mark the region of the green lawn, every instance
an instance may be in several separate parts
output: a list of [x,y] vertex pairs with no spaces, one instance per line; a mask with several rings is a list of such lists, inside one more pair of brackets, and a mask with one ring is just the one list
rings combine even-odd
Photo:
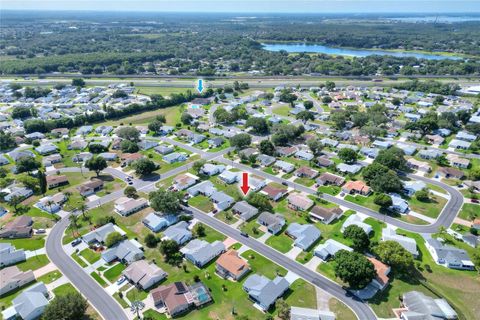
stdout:
[[86,260],[91,264],[93,264],[99,260],[100,260],[101,256],[101,254],[92,250],[88,248],[87,248],[78,253]]
[[298,178],[294,180],[294,182],[305,186],[310,187],[315,184],[315,181],[311,179],[307,178]]
[[[302,251],[296,258],[296,261],[302,264],[304,264],[311,260],[313,256],[313,250],[307,252],[306,251]],[[314,248],[314,246],[311,247]]]
[[75,260],[82,268],[86,268],[88,265],[75,253],[74,252],[71,256],[73,260]]
[[24,271],[32,270],[36,270],[46,265],[50,262],[47,257],[46,255],[37,255],[39,256],[34,256],[21,263],[15,265],[21,270]]
[[61,272],[57,270],[53,271],[52,271],[38,278],[37,279],[38,282],[42,282],[46,284],[56,281],[58,279],[63,276],[62,275]]
[[296,279],[291,285],[284,298],[288,305],[293,306],[299,307],[317,309],[316,292],[315,287],[302,279]]
[[120,296],[118,292],[117,292],[113,294],[114,299],[123,307],[121,308],[128,308],[129,306],[129,304],[122,298],[120,298]]
[[359,195],[354,195],[356,196],[350,195],[346,195],[344,199],[351,202],[358,204],[371,209],[378,212],[380,210],[380,206],[376,205],[373,201],[375,196],[371,195],[367,197]]
[[126,296],[128,299],[128,300],[132,302],[137,300],[141,301],[147,298],[149,292],[144,290],[140,290],[135,287],[132,288],[132,289],[127,292]]
[[430,194],[430,199],[424,202],[417,200],[414,196],[410,198],[408,202],[411,209],[416,212],[432,218],[437,218],[447,201],[445,198],[436,195]]
[[65,295],[69,293],[74,293],[78,291],[73,286],[73,285],[69,283],[66,283],[54,289],[53,288],[53,293],[57,296],[61,296]]
[[104,279],[95,271],[89,274],[103,287],[107,287],[108,285]]
[[283,276],[287,274],[287,270],[275,264],[269,260],[257,253],[252,250],[248,250],[241,254],[241,256],[247,259],[250,265],[252,270],[252,274],[257,273],[263,275],[272,280],[278,275]]
[[30,251],[37,250],[43,248],[45,245],[45,237],[43,236],[33,236],[32,238],[20,239],[4,239],[0,240],[0,243],[9,243],[14,246],[15,246],[16,249],[22,249]]
[[371,236],[372,240],[378,242],[381,240],[382,236],[382,229],[386,227],[386,224],[374,218],[368,217],[363,222],[371,226],[372,226],[373,232],[373,233]]
[[215,241],[224,241],[226,238],[226,236],[212,228],[204,224],[203,225],[205,229],[205,236],[199,238],[208,242],[211,243]]
[[189,205],[194,207],[202,211],[207,213],[212,211],[214,208],[213,204],[208,197],[206,197],[202,195],[198,195],[194,197],[193,197],[188,200]]
[[258,238],[262,236],[265,233],[259,229],[260,225],[256,222],[256,219],[253,219],[248,222],[245,223],[245,222],[240,225],[239,229],[243,232],[247,233],[250,236],[254,238]]
[[168,319],[165,314],[162,314],[152,309],[147,309],[143,314],[144,317],[147,318],[154,320],[166,320]]
[[117,264],[104,272],[103,271],[103,276],[111,282],[113,283],[114,282],[119,278],[125,268],[125,266],[121,263],[119,263]]
[[473,219],[471,218],[479,217],[480,215],[480,204],[464,203],[460,212],[459,215],[460,218],[470,221]]
[[337,299],[332,297],[329,301],[329,307],[330,311],[334,312],[336,316],[337,319],[346,320],[356,320],[357,318],[354,312],[343,303]]
[[320,263],[318,267],[317,266],[317,271],[330,279],[334,281],[339,282],[340,280],[336,278],[335,274],[334,267],[335,262],[332,260],[327,261],[329,262],[324,262]]
[[216,218],[228,224],[233,224],[238,221],[238,218],[230,211],[222,211],[216,214],[215,215]]
[[290,114],[289,112],[291,109],[289,105],[282,105],[278,106],[275,106],[272,110],[273,113],[278,115],[285,116],[285,117],[290,116]]
[[340,193],[341,189],[340,187],[336,186],[320,186],[317,190],[323,193],[328,194],[335,196]]
[[265,243],[270,246],[279,251],[283,253],[285,253],[292,249],[293,241],[292,239],[283,233],[279,234],[281,235],[273,235],[267,239]]

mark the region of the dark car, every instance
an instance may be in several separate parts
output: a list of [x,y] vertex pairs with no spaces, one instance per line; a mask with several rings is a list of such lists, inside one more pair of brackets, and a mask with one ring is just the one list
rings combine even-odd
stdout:
[[480,201],[477,199],[471,199],[471,202],[474,203],[480,203]]
[[80,238],[76,238],[78,239],[73,240],[71,244],[72,246],[73,247],[74,247],[80,244],[82,240]]
[[248,238],[249,236],[249,234],[245,232],[241,232],[241,234],[240,232],[241,236]]
[[282,185],[288,186],[288,183],[284,181],[283,180]]

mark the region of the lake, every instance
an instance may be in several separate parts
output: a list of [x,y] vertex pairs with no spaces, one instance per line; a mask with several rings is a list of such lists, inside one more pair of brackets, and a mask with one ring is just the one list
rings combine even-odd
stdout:
[[397,57],[414,57],[419,59],[438,60],[450,59],[451,60],[461,60],[461,57],[449,56],[424,53],[420,53],[404,51],[369,50],[343,48],[326,46],[313,44],[291,43],[276,43],[274,44],[262,43],[264,50],[277,52],[283,50],[292,53],[299,53],[303,52],[312,53],[320,53],[325,54],[347,56],[360,57],[364,57],[372,55],[380,55],[385,56],[385,55]]

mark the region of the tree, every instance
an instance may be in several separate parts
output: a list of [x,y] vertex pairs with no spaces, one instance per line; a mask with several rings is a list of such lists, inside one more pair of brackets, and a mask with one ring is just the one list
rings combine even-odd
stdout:
[[38,179],[29,175],[25,174],[20,174],[22,175],[18,175],[17,178],[18,182],[22,183],[24,186],[30,189],[35,192],[39,192],[39,188]]
[[382,137],[386,135],[387,131],[384,129],[380,127],[371,125],[367,125],[363,127],[362,127],[360,131],[361,134],[363,135],[367,135],[371,141],[375,140],[378,137]]
[[84,319],[88,305],[87,300],[82,297],[82,295],[77,292],[70,292],[64,295],[56,295],[54,299],[48,304],[43,313],[42,318],[44,320],[63,320],[67,319],[72,320],[79,320]]
[[420,201],[423,202],[427,202],[429,199],[429,191],[427,189],[423,189],[416,192],[415,193],[415,198]]
[[142,158],[137,160],[133,163],[133,164],[136,174],[143,176],[149,175],[154,171],[158,169],[158,166],[151,160],[147,158]]
[[166,263],[177,266],[180,265],[183,260],[183,259],[182,255],[180,251],[180,247],[176,241],[172,240],[164,240],[160,242],[160,252],[164,255],[164,259]]
[[479,273],[480,273],[480,251],[478,250],[472,254],[472,261],[474,264]]
[[314,105],[313,101],[304,101],[303,106],[304,104],[305,109],[308,110],[312,109]]
[[341,130],[345,128],[347,120],[348,120],[347,115],[345,111],[339,111],[341,112],[336,112],[331,114],[329,118],[334,124],[335,128],[339,130]]
[[105,240],[105,245],[110,248],[119,242],[123,240],[123,236],[118,232],[114,231],[107,235],[106,239]]
[[153,233],[148,233],[145,237],[144,239],[145,243],[146,244],[148,248],[153,248],[157,247],[159,240]]
[[348,164],[352,164],[356,162],[358,157],[358,155],[356,151],[349,148],[342,148],[338,153],[338,157],[343,161]]
[[156,116],[155,121],[157,121],[163,124],[165,124],[167,121],[166,116],[164,114],[160,114]]
[[259,149],[260,153],[271,156],[273,156],[275,152],[275,148],[271,141],[269,140],[262,140],[259,145]]
[[86,215],[85,214],[88,209],[89,209],[87,205],[83,202],[81,203],[80,204],[78,208],[82,213],[83,218],[86,219]]
[[91,143],[88,148],[89,148],[89,151],[94,154],[97,154],[108,151],[108,147],[105,146],[99,143]]
[[322,151],[324,146],[320,140],[316,138],[315,138],[307,141],[307,145],[314,156],[318,156],[321,155]]
[[194,162],[192,167],[194,171],[198,174],[199,174],[201,170],[206,163],[206,160],[200,159],[202,160],[198,160]]
[[148,125],[148,129],[153,132],[155,133],[159,132],[163,124],[159,121],[155,120]]
[[72,86],[80,87],[84,87],[86,83],[85,82],[83,79],[79,78],[76,78],[72,79],[72,83],[71,81]]
[[259,193],[250,193],[247,198],[246,201],[251,205],[255,207],[260,211],[267,211],[272,212],[273,208],[267,196],[264,195]]
[[206,235],[206,231],[205,226],[201,223],[196,223],[192,231],[194,235],[199,238],[207,236]]
[[127,186],[124,190],[124,195],[129,198],[136,198],[138,197],[136,188],[132,186]]
[[412,254],[405,249],[398,243],[394,241],[388,240],[390,241],[381,241],[373,250],[374,252],[382,262],[392,267],[395,271],[405,272],[412,269],[414,265],[414,260]]
[[187,125],[191,124],[192,120],[193,122],[193,117],[188,113],[184,112],[183,114],[182,112],[181,118],[182,119],[180,119],[183,124]]
[[361,289],[368,285],[376,276],[376,272],[372,263],[362,254],[355,252],[349,252],[345,250],[340,250],[334,255],[335,262],[334,267],[335,275],[354,289]]
[[296,115],[296,119],[302,120],[305,123],[310,120],[311,121],[313,121],[315,118],[312,112],[305,110],[300,112]]
[[250,145],[251,143],[251,137],[249,134],[245,133],[240,133],[230,138],[230,143],[232,147],[236,147],[238,149],[242,149]]
[[470,170],[470,174],[469,175],[472,180],[477,181],[475,180],[480,180],[480,166],[478,167],[474,167]]
[[122,138],[133,142],[138,142],[140,137],[140,133],[136,128],[132,127],[123,127],[118,130],[117,135]]
[[98,177],[100,172],[106,168],[108,167],[108,165],[106,161],[103,157],[97,156],[95,156],[90,159],[86,161],[85,166],[87,168],[91,171],[93,171],[95,172],[97,177]]
[[353,244],[352,246],[354,250],[361,253],[365,252],[368,248],[370,244],[370,240],[369,237],[363,229],[356,225],[353,224],[344,229],[343,236],[352,240]]
[[4,150],[12,148],[16,146],[16,144],[15,140],[11,134],[12,133],[6,133],[3,131],[1,131],[0,134],[0,150]]
[[246,123],[246,127],[252,127],[252,132],[259,134],[267,134],[269,131],[269,127],[267,121],[263,118],[250,117],[247,121]]
[[392,148],[382,150],[379,152],[377,157],[375,158],[374,163],[378,163],[383,165],[393,170],[403,170],[407,169],[405,155],[404,151],[396,147],[390,147]]
[[35,158],[27,156],[28,157],[22,157],[16,161],[16,165],[17,173],[29,172],[27,173],[29,173],[40,168],[41,166],[40,162],[36,161]]
[[9,203],[14,209],[14,212],[17,213],[18,213],[19,206],[23,200],[23,197],[16,195],[15,195],[11,197]]
[[129,140],[123,140],[120,145],[122,152],[127,153],[134,153],[139,151],[139,147],[138,144]]
[[325,86],[328,91],[332,91],[334,90],[336,86],[335,82],[331,81],[326,81]]
[[37,175],[38,183],[40,190],[41,193],[44,194],[46,193],[47,189],[47,184],[45,172],[43,170],[39,170]]
[[379,193],[381,194],[377,194],[374,199],[374,203],[378,205],[383,208],[387,208],[391,206],[393,204],[391,196],[388,195],[383,193]]
[[290,320],[290,307],[282,297],[275,302],[275,307],[278,312],[278,318],[280,318],[282,320]]
[[166,191],[165,189],[160,189],[149,194],[150,206],[156,211],[161,212],[167,214],[177,214],[181,211],[180,201],[181,195],[178,193]]
[[331,103],[333,100],[330,96],[323,96],[322,99],[322,103],[327,104]]

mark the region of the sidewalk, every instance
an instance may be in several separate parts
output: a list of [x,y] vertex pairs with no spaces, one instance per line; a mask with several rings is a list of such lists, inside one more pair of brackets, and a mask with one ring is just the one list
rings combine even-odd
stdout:
[[407,214],[420,219],[430,223],[434,223],[436,220],[436,219],[417,213],[413,211],[409,211]]

